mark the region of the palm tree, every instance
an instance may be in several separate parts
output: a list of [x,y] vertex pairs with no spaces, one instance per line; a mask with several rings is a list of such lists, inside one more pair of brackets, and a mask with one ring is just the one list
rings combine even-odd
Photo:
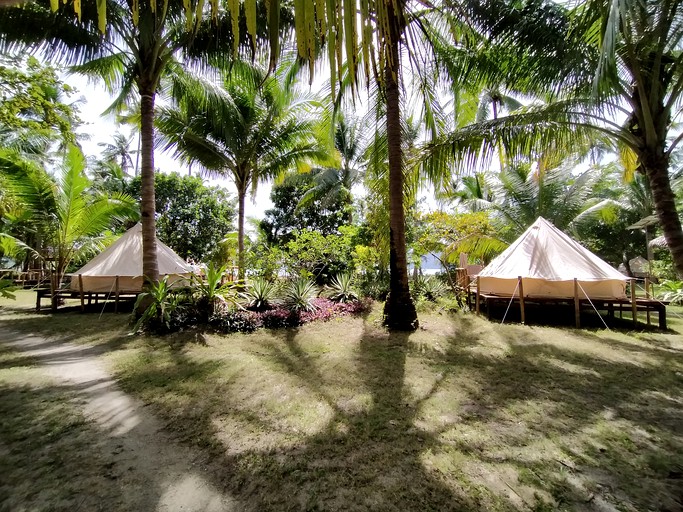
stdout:
[[241,65],[236,63],[225,77],[221,89],[207,83],[186,77],[184,81],[176,80],[176,107],[161,109],[157,124],[163,136],[165,149],[173,148],[177,157],[189,164],[195,164],[212,174],[232,177],[237,189],[238,201],[238,231],[239,277],[244,278],[244,242],[245,200],[250,187],[253,192],[259,183],[281,174],[297,164],[312,158],[322,159],[326,156],[323,146],[316,141],[312,116],[316,104],[311,98],[296,92],[283,78],[282,73],[267,76],[266,71],[256,66]]
[[109,195],[91,190],[91,183],[85,173],[85,158],[78,148],[71,146],[66,155],[56,182],[40,167],[30,162],[6,154],[0,157],[0,172],[19,205],[29,216],[34,231],[38,232],[41,245],[36,248],[51,269],[52,309],[57,307],[55,291],[60,288],[66,268],[78,254],[92,248],[92,238],[99,235],[115,221],[122,221],[135,217],[135,201],[129,196],[120,192]]
[[130,148],[134,140],[134,135],[127,137],[120,132],[116,132],[113,136],[113,141],[109,143],[103,142],[97,144],[102,147],[102,159],[106,162],[114,162],[117,164],[124,176],[130,176],[129,172],[134,166],[131,154],[138,153]]
[[[507,61],[505,79],[509,88],[546,90],[548,102],[523,109],[517,113],[451,133],[443,142],[429,149],[432,156],[448,150],[462,168],[476,159],[488,161],[500,141],[504,141],[507,155],[526,154],[531,150],[544,151],[549,147],[567,146],[599,137],[610,140],[614,149],[621,155],[623,165],[629,173],[639,172],[647,177],[655,204],[655,209],[678,273],[683,277],[683,233],[669,174],[672,155],[683,139],[683,133],[668,139],[679,120],[683,103],[683,61],[679,58],[683,35],[683,6],[678,2],[652,0],[615,2],[604,0],[586,0],[572,11],[558,4],[530,4],[522,6],[493,2],[487,4],[480,13],[480,22],[491,24],[495,19],[497,30],[491,35],[498,52],[504,46],[516,49],[503,54]],[[555,62],[545,61],[544,65],[532,64],[535,56],[543,63],[543,54],[555,56]],[[528,23],[513,23],[523,15]],[[540,36],[556,30],[555,37]],[[627,119],[623,124],[616,121],[619,117]]]
[[304,206],[316,200],[321,200],[322,204],[326,206],[337,200],[341,200],[342,204],[346,204],[345,221],[349,224],[353,224],[352,195],[351,190],[353,186],[362,182],[363,176],[362,165],[363,147],[358,123],[354,120],[347,120],[347,116],[342,115],[337,118],[337,124],[335,128],[334,145],[339,155],[339,165],[312,169],[314,185],[301,199],[299,204]]
[[100,2],[74,3],[78,16],[74,16],[70,7],[55,2],[56,12],[51,11],[51,2],[43,0],[0,11],[0,47],[5,51],[28,47],[43,53],[52,59],[74,66],[75,71],[103,79],[105,84],[118,94],[116,102],[121,103],[132,94],[137,94],[140,103],[141,167],[142,188],[140,209],[141,213],[143,246],[143,272],[148,283],[158,282],[158,268],[155,231],[154,171],[154,106],[162,75],[170,71],[176,63],[176,56],[181,55],[184,66],[205,63],[210,59],[224,54],[239,41],[230,30],[231,21],[227,15],[208,17],[203,16],[201,0],[184,1],[168,0],[160,3],[157,10],[155,1],[148,4],[124,0],[108,0]]

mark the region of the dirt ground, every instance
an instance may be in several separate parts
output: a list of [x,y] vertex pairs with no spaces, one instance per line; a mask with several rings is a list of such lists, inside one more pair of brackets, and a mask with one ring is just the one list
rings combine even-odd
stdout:
[[[6,345],[18,351],[25,357],[34,358],[39,362],[37,379],[47,377],[53,385],[69,391],[76,390],[77,402],[83,413],[96,427],[99,435],[97,445],[87,447],[100,453],[90,453],[90,458],[97,458],[105,470],[104,478],[115,483],[114,489],[93,488],[79,496],[73,496],[73,504],[63,503],[65,510],[153,510],[166,512],[195,511],[221,512],[243,509],[238,501],[216,489],[203,474],[208,470],[203,460],[189,449],[176,443],[164,433],[158,420],[144,408],[143,404],[121,391],[91,349],[61,342],[49,341],[41,337],[2,331],[0,337]],[[40,495],[33,496],[30,503],[15,495],[0,502],[0,510],[56,510],[54,502],[41,502]]]

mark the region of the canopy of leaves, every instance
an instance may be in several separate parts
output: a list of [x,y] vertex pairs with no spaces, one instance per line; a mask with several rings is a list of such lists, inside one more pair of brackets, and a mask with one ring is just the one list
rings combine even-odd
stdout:
[[24,58],[0,57],[0,144],[5,147],[12,147],[26,153],[45,152],[56,136],[65,143],[75,141],[74,129],[80,123],[77,105],[65,103],[75,91],[58,78],[56,70],[52,67],[43,65],[34,57]]
[[[181,176],[177,173],[167,174],[158,173],[156,177],[155,192],[158,237],[168,245],[181,257],[201,261],[212,253],[229,232],[234,231],[233,221],[235,216],[234,201],[225,190],[219,187],[206,187],[199,177]],[[141,181],[139,177],[131,181],[127,191],[134,197],[140,197]]]
[[308,230],[317,231],[324,235],[336,233],[339,227],[343,225],[345,217],[344,210],[345,202],[340,198],[331,201],[318,199],[310,201],[304,205],[300,205],[301,198],[315,186],[314,176],[310,173],[290,175],[280,184],[273,187],[270,197],[275,207],[265,212],[265,217],[260,224],[260,228],[269,245],[278,244],[283,245],[293,238],[296,231]]

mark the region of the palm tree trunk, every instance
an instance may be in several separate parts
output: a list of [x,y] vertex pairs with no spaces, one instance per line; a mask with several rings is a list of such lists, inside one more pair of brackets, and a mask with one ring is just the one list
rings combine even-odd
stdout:
[[399,41],[400,33],[393,7],[393,3],[389,1],[387,5],[391,43],[387,49],[387,63],[385,69],[385,79],[387,110],[386,117],[389,169],[390,236],[390,291],[384,307],[384,324],[391,330],[410,331],[415,330],[418,326],[417,314],[409,290],[406,249],[405,228],[405,216],[403,203],[404,183],[401,140],[400,103],[398,79],[399,73]]
[[245,266],[244,243],[244,233],[245,213],[246,185],[238,184],[238,278],[240,281],[244,279],[245,275]]
[[674,194],[671,185],[668,172],[669,168],[669,158],[665,155],[658,151],[659,154],[641,154],[641,160],[650,185],[657,215],[661,225],[665,239],[672,255],[675,269],[679,277],[683,278],[683,231],[676,207]]
[[141,210],[143,259],[142,265],[146,286],[158,283],[159,277],[156,241],[155,210],[154,139],[154,113],[155,91],[153,87],[140,84],[141,108]]

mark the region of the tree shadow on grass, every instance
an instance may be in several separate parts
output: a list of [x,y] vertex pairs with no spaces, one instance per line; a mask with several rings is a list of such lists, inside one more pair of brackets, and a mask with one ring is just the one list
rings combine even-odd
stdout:
[[[328,382],[340,377],[325,374],[307,348],[300,346],[298,329],[278,331],[270,342],[258,346],[259,357],[273,365],[303,393],[315,397],[325,419],[311,432],[300,435],[271,415],[259,413],[258,407],[244,407],[233,391],[231,378],[217,384],[225,368],[212,368],[208,375],[199,370],[211,363],[194,361],[180,353],[175,355],[178,366],[159,371],[141,367],[135,383],[124,380],[125,386],[148,386],[147,393],[154,393],[163,375],[175,398],[192,375],[212,380],[212,394],[225,397],[221,402],[210,400],[201,402],[196,388],[183,399],[176,401],[182,438],[210,449],[212,474],[231,494],[248,503],[251,510],[454,510],[513,509],[507,501],[481,491],[472,492],[467,478],[455,483],[425,464],[423,456],[440,443],[428,433],[415,427],[415,420],[422,403],[439,390],[441,380],[436,380],[425,395],[416,401],[405,393],[405,367],[411,334],[401,333],[389,334],[364,320],[360,329],[360,340],[354,347],[354,373],[361,378],[351,389],[368,396],[360,405],[345,391],[341,396],[328,388]],[[215,421],[228,416],[231,424],[239,424],[239,437],[245,439],[250,431],[260,432],[263,437],[274,436],[272,443],[237,444]],[[169,418],[169,408],[162,408],[160,412]]]
[[[517,326],[507,329],[499,328],[508,346],[504,353],[494,355],[472,350],[473,344],[455,337],[451,338],[446,358],[471,372],[480,388],[472,397],[477,406],[443,429],[462,450],[475,450],[477,458],[493,472],[510,465],[515,467],[521,482],[547,492],[562,506],[588,510],[604,508],[683,510],[683,481],[681,477],[681,460],[683,455],[683,380],[680,373],[683,369],[683,355],[676,351],[625,342],[604,334],[570,331],[571,339],[553,339],[546,330],[540,338],[534,329]],[[468,444],[466,433],[474,430],[492,432],[480,446]]]
[[[10,385],[4,382],[0,386],[0,450],[4,453],[0,459],[0,510],[51,510],[55,511],[88,510],[122,510],[120,485],[110,471],[113,464],[109,452],[104,448],[100,432],[88,422],[73,401],[77,395],[61,386],[48,386],[42,387]],[[131,501],[127,505],[145,506],[144,500]]]

